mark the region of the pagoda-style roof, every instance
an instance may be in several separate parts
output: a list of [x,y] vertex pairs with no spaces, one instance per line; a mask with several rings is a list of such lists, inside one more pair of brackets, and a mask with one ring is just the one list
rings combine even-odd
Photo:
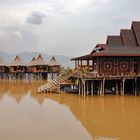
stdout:
[[107,39],[106,44],[97,44],[95,48],[94,48],[90,54],[78,57],[71,59],[72,60],[85,60],[92,59],[92,57],[99,56],[140,56],[140,21],[133,21],[131,27],[131,29],[121,29],[120,31],[120,35],[111,35],[107,36]]
[[[98,48],[99,48],[99,50],[96,51],[91,53],[92,58],[94,56],[140,56],[140,47],[136,46],[138,47],[134,46],[123,46],[109,45],[105,45],[101,46],[103,45],[99,45],[95,47]],[[100,48],[104,47],[103,48],[105,49],[101,50],[100,51]]]
[[14,60],[10,63],[10,66],[25,66],[25,65],[20,57],[20,56],[17,55]]
[[44,57],[43,57],[40,53],[36,59],[35,64],[36,65],[40,66],[43,65],[47,65],[47,62]]
[[123,45],[122,38],[120,36],[114,35],[112,36],[107,36],[107,44],[112,45]]
[[0,58],[0,66],[6,66],[4,59],[1,57]]
[[71,59],[72,61],[75,60],[87,60],[91,58],[93,56],[90,54],[86,55],[85,55],[78,57],[76,57]]
[[132,24],[131,29],[134,31],[136,39],[137,39],[138,46],[140,46],[140,21],[133,21]]
[[134,31],[130,29],[121,29],[120,34],[122,38],[123,45],[126,46],[138,46],[137,43],[137,42]]
[[60,66],[60,65],[57,61],[54,56],[53,56],[48,64],[50,66]]

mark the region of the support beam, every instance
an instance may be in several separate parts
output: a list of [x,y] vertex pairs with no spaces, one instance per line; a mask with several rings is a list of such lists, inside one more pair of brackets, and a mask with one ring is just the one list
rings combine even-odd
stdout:
[[103,81],[101,79],[100,84],[100,96],[102,96],[103,86]]
[[102,89],[102,95],[104,96],[105,83],[105,78],[103,78]]
[[87,82],[86,87],[87,85],[86,89],[87,91],[86,92],[88,96],[89,90],[88,86],[89,82],[87,79]]
[[94,81],[91,81],[91,96],[93,96],[94,85]]
[[84,97],[86,94],[86,89],[85,80],[83,85]]
[[121,87],[122,91],[121,89],[121,95],[124,96],[125,83],[125,78],[123,78],[122,81],[122,89]]
[[83,90],[81,92],[83,96],[84,93],[84,86],[82,82],[81,84],[81,88],[82,86],[81,90]]
[[137,78],[135,78],[135,88],[134,86],[135,90],[134,88],[135,93],[135,97],[137,94]]
[[97,88],[98,92],[97,90],[98,95],[100,95],[100,87],[101,89],[100,81],[98,81],[98,90]]
[[116,79],[116,95],[120,94],[119,93],[118,81]]
[[79,96],[81,93],[81,84],[79,79],[78,81],[79,85],[78,83],[79,89]]

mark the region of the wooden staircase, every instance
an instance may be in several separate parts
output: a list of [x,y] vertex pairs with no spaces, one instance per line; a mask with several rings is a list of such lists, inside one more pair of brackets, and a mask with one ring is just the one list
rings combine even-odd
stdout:
[[38,93],[42,93],[55,92],[60,92],[61,84],[65,83],[66,84],[70,83],[68,81],[68,80],[70,76],[68,75],[64,75],[66,76],[62,76],[50,81],[49,82],[45,84],[40,86],[39,88],[38,86]]

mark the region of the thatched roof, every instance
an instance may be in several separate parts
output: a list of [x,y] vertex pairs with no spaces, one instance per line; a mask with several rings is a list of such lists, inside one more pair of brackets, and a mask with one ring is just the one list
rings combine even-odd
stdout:
[[60,66],[60,65],[57,61],[54,56],[53,56],[48,64],[50,66]]
[[36,57],[35,65],[40,65],[38,66],[43,65],[47,65],[47,62],[44,57],[40,54],[39,54],[37,58]]
[[0,66],[6,66],[5,62],[2,58],[1,56],[0,58]]
[[27,64],[27,66],[32,66],[36,65],[36,59],[37,58],[33,57],[30,63]]
[[25,65],[20,57],[17,55],[14,60],[10,63],[10,66],[25,66]]

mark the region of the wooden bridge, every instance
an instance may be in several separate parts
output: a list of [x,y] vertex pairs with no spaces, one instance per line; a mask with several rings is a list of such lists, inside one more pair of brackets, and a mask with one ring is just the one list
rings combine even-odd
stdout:
[[53,80],[51,80],[47,83],[43,85],[42,84],[39,88],[38,86],[38,93],[43,93],[41,92],[46,93],[56,92],[60,93],[61,89],[61,87],[70,85],[74,85],[76,83],[73,83],[69,80],[70,76],[71,75],[65,75],[61,76]]

